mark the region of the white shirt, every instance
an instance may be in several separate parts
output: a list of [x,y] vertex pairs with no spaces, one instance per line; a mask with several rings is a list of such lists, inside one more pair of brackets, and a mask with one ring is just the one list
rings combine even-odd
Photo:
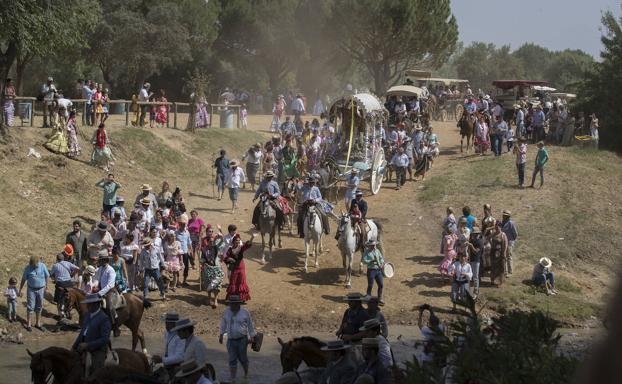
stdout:
[[192,334],[190,337],[182,341],[184,348],[184,357],[183,361],[188,361],[194,359],[197,363],[198,366],[204,366],[207,362],[207,349],[205,345],[199,338]]
[[162,361],[164,365],[173,365],[182,363],[184,360],[184,352],[185,342],[180,338],[176,332],[170,332],[166,331],[164,339],[164,354],[162,357]]
[[253,338],[256,334],[250,314],[246,309],[240,308],[238,312],[234,314],[230,308],[227,308],[224,312],[220,325],[220,334],[222,335],[227,334],[228,339],[238,339],[243,337],[247,337]]
[[398,167],[407,167],[409,163],[409,159],[407,155],[404,153],[400,155],[399,153],[396,153],[393,157],[390,163]]
[[376,336],[379,342],[378,357],[381,363],[387,368],[388,368],[392,365],[393,361],[391,353],[391,349],[390,345],[388,341],[385,337],[381,335]]
[[502,109],[500,105],[498,104],[496,104],[492,109],[492,114],[495,118],[497,116],[501,116],[502,112]]
[[66,98],[61,98],[57,100],[57,102],[59,107],[64,108],[67,110],[73,105],[72,101]]
[[94,277],[94,280],[99,281],[99,288],[98,294],[102,297],[106,295],[110,290],[114,288],[115,284],[116,277],[116,273],[113,267],[108,264],[98,268]]
[[460,261],[455,261],[449,268],[449,273],[451,274],[455,272],[455,278],[458,280],[465,280],[470,281],[473,275],[471,267],[469,263],[462,265]]
[[240,188],[241,183],[245,181],[246,179],[245,175],[243,171],[240,167],[236,167],[235,169],[231,168],[227,171],[226,180],[226,185],[230,188]]
[[297,111],[301,113],[304,113],[305,111],[304,102],[303,104],[302,98],[296,98],[292,103],[291,109],[294,111]]
[[149,97],[149,95],[147,89],[143,88],[142,88],[139,93],[138,98],[139,101],[144,102],[148,101]]

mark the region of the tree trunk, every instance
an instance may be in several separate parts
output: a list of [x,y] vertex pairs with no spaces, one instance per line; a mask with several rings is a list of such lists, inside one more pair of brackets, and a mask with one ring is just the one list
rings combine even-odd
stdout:
[[23,95],[23,76],[25,72],[26,67],[30,62],[32,60],[32,56],[29,55],[23,58],[17,57],[16,66],[16,77],[15,81],[16,85],[16,91],[17,95]]
[[374,63],[373,68],[374,85],[375,89],[373,91],[376,95],[380,95],[384,93],[386,86],[386,81],[383,67],[381,63]]
[[0,105],[4,104],[3,96],[3,92],[1,92],[4,88],[6,79],[9,75],[9,72],[17,56],[17,45],[15,41],[10,41],[4,53],[0,51]]

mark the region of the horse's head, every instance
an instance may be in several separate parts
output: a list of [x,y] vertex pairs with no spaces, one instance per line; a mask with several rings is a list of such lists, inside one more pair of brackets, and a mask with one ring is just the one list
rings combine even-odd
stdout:
[[51,373],[52,369],[52,363],[44,355],[45,350],[38,352],[34,353],[34,354],[27,349],[27,352],[31,358],[30,368],[31,370],[31,382],[34,384],[46,384]]
[[292,352],[292,341],[284,342],[279,336],[277,339],[281,346],[281,350],[280,357],[282,368],[282,373],[290,372],[291,371],[295,371],[302,361],[301,355]]
[[61,296],[59,302],[61,309],[61,313],[64,314],[67,319],[71,319],[71,313],[73,309],[78,307],[77,298],[72,289],[71,290],[66,288],[61,288]]
[[345,211],[341,211],[341,215],[339,219],[338,232],[338,233],[342,233],[350,223],[351,222],[351,218],[349,214],[344,212]]
[[309,367],[325,367],[327,362],[324,354],[321,349],[325,345],[321,342],[313,337],[300,337],[284,343],[279,337],[277,339],[282,348],[280,356],[283,372],[295,371],[303,361]]

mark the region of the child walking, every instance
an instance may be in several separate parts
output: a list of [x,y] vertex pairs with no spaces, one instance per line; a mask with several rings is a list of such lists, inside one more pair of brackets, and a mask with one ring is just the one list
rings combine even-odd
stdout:
[[16,286],[17,281],[13,276],[9,280],[9,285],[6,289],[4,295],[7,299],[7,303],[8,313],[7,311],[8,321],[11,322],[16,321],[16,304],[18,293]]

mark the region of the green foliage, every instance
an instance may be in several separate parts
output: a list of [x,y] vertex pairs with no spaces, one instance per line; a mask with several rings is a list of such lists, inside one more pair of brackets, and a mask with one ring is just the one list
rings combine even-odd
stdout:
[[622,98],[622,73],[620,69],[622,65],[622,18],[616,18],[611,11],[604,13],[602,18],[603,34],[601,40],[603,44],[603,50],[601,54],[601,61],[595,64],[595,69],[579,87],[579,99],[576,105],[587,113],[595,112],[599,119],[600,129],[601,146],[618,152],[622,151],[622,115],[618,113]]
[[[451,376],[451,382],[462,383],[548,383],[566,383],[571,381],[577,366],[577,360],[563,355],[559,350],[559,336],[557,331],[559,324],[541,312],[529,312],[513,311],[492,320],[492,325],[482,326],[474,310],[467,318],[454,321],[450,326],[452,339],[439,340],[436,353],[440,361],[449,361],[444,375]],[[413,384],[439,382],[442,375],[438,367],[430,366],[423,367],[414,359],[405,363],[404,378],[400,382]]]
[[451,13],[449,0],[345,0],[332,3],[332,11],[327,26],[332,34],[332,39],[336,46],[365,69],[374,80],[374,92],[381,95],[390,84],[394,83],[405,69],[416,67],[438,68],[446,61],[456,46],[458,31],[456,20]]

